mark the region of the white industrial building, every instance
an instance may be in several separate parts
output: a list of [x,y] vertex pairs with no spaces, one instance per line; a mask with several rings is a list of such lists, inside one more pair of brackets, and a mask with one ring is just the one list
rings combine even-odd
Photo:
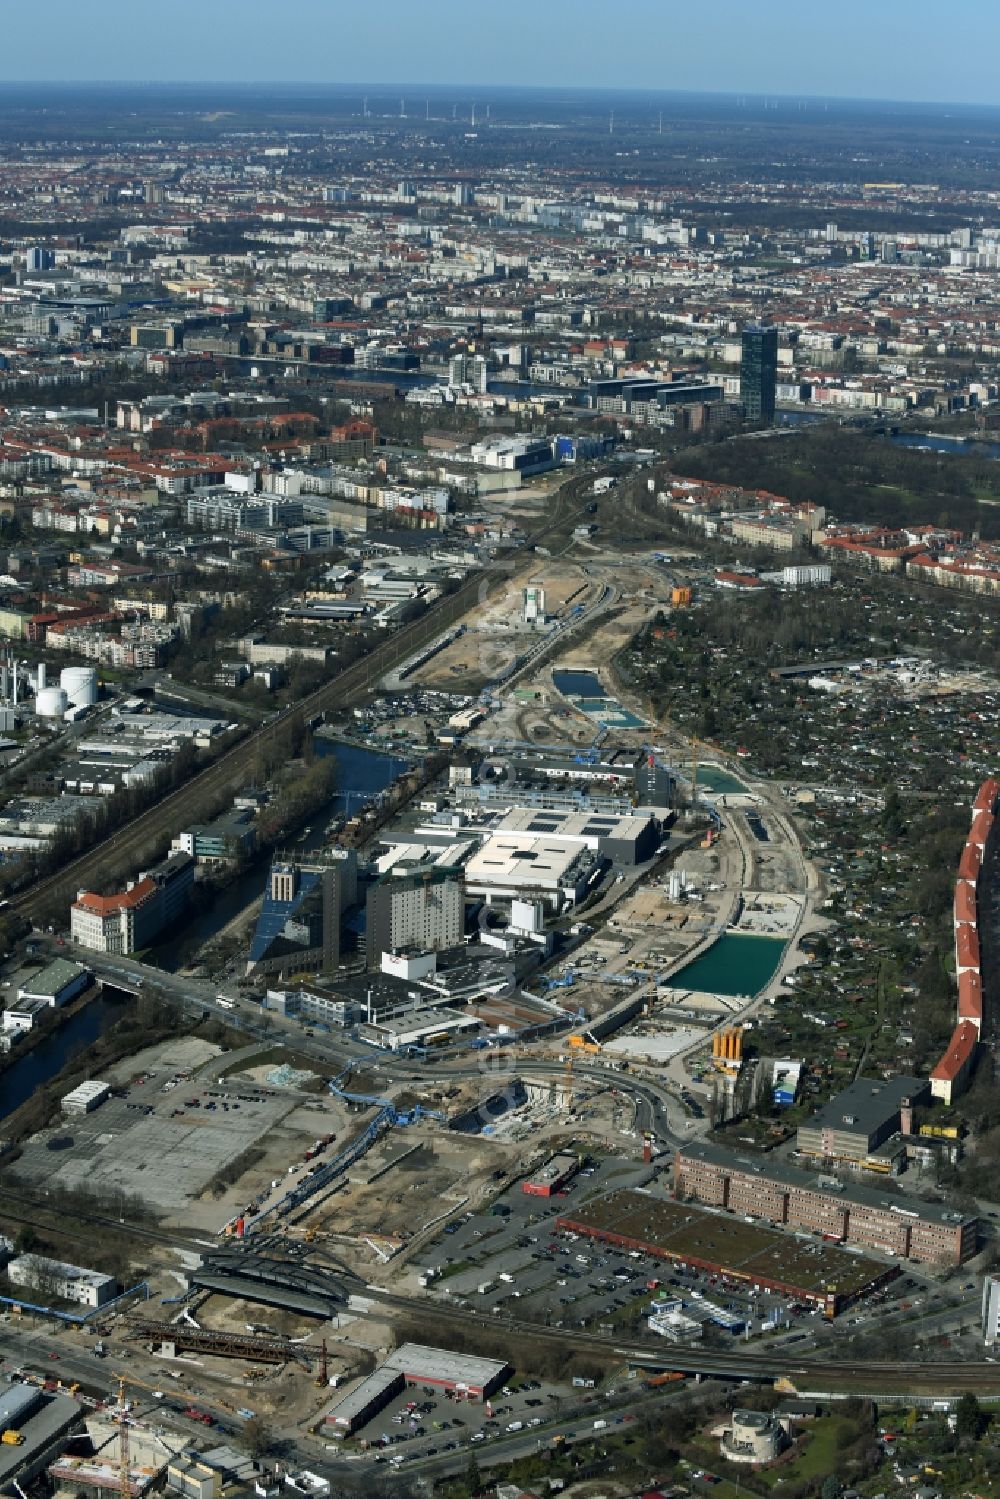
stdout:
[[523,591],[523,617],[525,622],[532,624],[545,621],[546,615],[545,592],[544,587],[540,584],[529,584]]
[[47,1304],[54,1300],[62,1300],[94,1308],[100,1307],[112,1299],[119,1287],[114,1277],[92,1270],[33,1254],[25,1254],[10,1260],[7,1266],[7,1275],[13,1285],[30,1289],[33,1295],[41,1298]]
[[982,1312],[982,1333],[985,1342],[989,1347],[1000,1341],[1000,1275],[988,1274],[983,1279]]
[[90,1079],[79,1084],[61,1100],[61,1109],[64,1114],[89,1114],[101,1105],[110,1095],[110,1085],[106,1082]]
[[430,1010],[416,1009],[403,1015],[391,1016],[365,1023],[359,1029],[359,1034],[366,1040],[386,1050],[394,1052],[441,1042],[462,1034],[479,1030],[480,1022],[475,1016],[444,1007]]
[[659,842],[659,832],[655,822],[650,816],[541,809],[530,807],[513,807],[499,822],[495,830],[497,835],[543,835],[548,842],[588,849],[618,863],[631,864],[642,862],[655,852]]
[[486,897],[486,901],[543,898],[556,910],[565,902],[575,904],[600,877],[603,862],[581,845],[525,833],[504,833],[497,830],[465,866],[466,892]]
[[35,973],[22,975],[18,980],[17,1001],[38,1000],[52,1008],[59,1008],[84,991],[90,981],[90,972],[81,965],[59,957]]

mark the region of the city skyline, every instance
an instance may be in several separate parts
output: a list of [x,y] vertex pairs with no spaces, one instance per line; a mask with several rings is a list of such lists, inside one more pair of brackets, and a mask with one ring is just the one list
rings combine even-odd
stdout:
[[750,11],[735,0],[720,0],[709,37],[696,14],[665,7],[656,0],[636,0],[629,28],[608,27],[606,10],[594,0],[550,0],[542,13],[524,0],[512,0],[500,10],[470,9],[456,0],[429,0],[423,7],[388,0],[377,15],[348,11],[325,0],[295,0],[283,9],[279,31],[267,0],[215,0],[209,7],[179,0],[154,38],[134,26],[134,11],[122,0],[104,0],[101,30],[69,0],[50,0],[43,32],[31,12],[19,8],[5,18],[8,66],[15,75],[2,83],[296,83],[350,87],[374,79],[415,88],[507,87],[759,95],[929,104],[1000,106],[1000,87],[990,60],[1000,41],[1000,14],[981,0],[969,0],[965,19],[976,28],[977,48],[969,53],[966,28],[947,30],[929,0],[904,5],[893,0],[874,11],[859,0],[847,0],[834,12],[804,11],[789,0],[773,0]]

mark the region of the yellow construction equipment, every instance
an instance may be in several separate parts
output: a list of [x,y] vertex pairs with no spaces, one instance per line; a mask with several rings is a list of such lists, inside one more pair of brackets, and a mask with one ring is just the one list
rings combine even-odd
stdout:
[[0,1442],[5,1445],[17,1446],[24,1443],[24,1436],[19,1430],[11,1429],[5,1429],[0,1438]]
[[569,1035],[568,1044],[570,1048],[590,1054],[595,1054],[600,1053],[602,1049],[599,1043],[589,1039],[585,1035],[578,1033]]

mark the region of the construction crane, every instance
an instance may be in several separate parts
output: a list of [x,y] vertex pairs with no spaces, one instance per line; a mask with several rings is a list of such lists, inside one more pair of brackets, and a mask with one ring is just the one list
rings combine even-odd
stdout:
[[329,1381],[327,1344],[325,1338],[321,1341],[319,1370],[315,1383],[316,1387],[321,1388],[326,1387]]
[[565,1069],[564,1106],[567,1110],[571,1108],[573,1099],[573,1080],[574,1058],[572,1053],[566,1054]]
[[119,1376],[118,1384],[119,1390],[118,1418],[119,1440],[119,1489],[123,1499],[131,1499],[131,1487],[129,1475],[129,1448],[128,1415],[125,1392],[126,1383],[124,1376]]

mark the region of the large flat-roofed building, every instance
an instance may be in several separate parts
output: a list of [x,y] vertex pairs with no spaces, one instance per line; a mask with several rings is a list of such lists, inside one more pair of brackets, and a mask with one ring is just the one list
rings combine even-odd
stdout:
[[502,1385],[511,1369],[506,1362],[409,1342],[403,1344],[385,1360],[383,1367],[401,1372],[407,1384],[428,1384],[447,1391],[459,1392],[471,1399],[485,1399]]
[[557,1193],[576,1175],[580,1168],[580,1158],[570,1152],[563,1152],[552,1157],[522,1182],[522,1191],[529,1195],[548,1197]]
[[859,1077],[847,1088],[833,1098],[809,1121],[799,1126],[796,1143],[800,1153],[816,1158],[842,1162],[860,1168],[865,1166],[876,1151],[901,1130],[911,1107],[927,1100],[930,1091],[925,1080],[912,1077],[899,1077],[886,1080]]
[[723,1276],[741,1283],[772,1290],[811,1303],[831,1318],[853,1300],[898,1275],[899,1269],[829,1244],[807,1242],[772,1227],[719,1213],[632,1189],[618,1189],[605,1196],[579,1206],[555,1220],[557,1228]]
[[397,1369],[383,1366],[371,1374],[334,1406],[325,1417],[326,1424],[333,1429],[331,1435],[347,1436],[362,1428],[382,1410],[387,1403],[403,1390],[405,1383],[404,1374]]
[[19,1443],[0,1445],[0,1492],[15,1493],[14,1480],[25,1490],[36,1476],[64,1447],[67,1433],[82,1425],[85,1409],[72,1397],[62,1391],[50,1394],[33,1385],[13,1383],[0,1394],[0,1431],[17,1431],[22,1439]]
[[710,1143],[693,1143],[680,1148],[674,1158],[674,1192],[678,1200],[695,1201],[722,1208],[744,1218],[749,1217],[898,1258],[942,1265],[959,1265],[977,1252],[978,1219],[941,1206],[881,1191],[876,1188],[842,1182],[775,1161],[738,1156]]
[[459,869],[440,865],[423,865],[412,869],[394,868],[369,888],[366,900],[366,954],[369,968],[378,968],[383,954],[408,949],[419,951],[439,951],[456,946],[462,942],[465,925],[465,894],[462,873]]
[[475,1031],[480,1028],[480,1020],[473,1014],[461,1013],[449,1008],[435,1008],[431,1010],[414,1010],[407,1014],[387,1017],[364,1023],[360,1028],[360,1034],[366,1040],[387,1050],[403,1051],[409,1048],[441,1044],[458,1035]]
[[651,858],[659,845],[659,828],[652,817],[514,807],[502,818],[495,830],[496,836],[515,836],[542,837],[548,841],[586,849],[615,863],[632,866]]
[[[575,806],[566,805],[558,810],[579,811],[599,803],[615,808],[621,816],[630,816],[630,803],[666,812],[674,805],[675,779],[670,769],[650,754],[635,755],[622,751],[609,760],[595,761],[587,758],[552,755],[518,756],[508,765],[508,779],[495,784],[496,800],[510,794],[509,777],[512,771],[520,788],[564,787],[563,796],[567,798],[570,791],[578,799]],[[530,796],[530,806],[546,805],[544,791],[540,797]],[[492,787],[490,782],[484,782],[479,789]]]
[[606,862],[583,846],[525,833],[498,833],[491,834],[465,867],[466,888],[471,895],[484,895],[489,903],[494,899],[509,900],[537,897],[545,899],[557,910],[564,901],[575,903],[598,881]]
[[467,1400],[484,1400],[503,1384],[510,1371],[508,1363],[414,1343],[404,1343],[384,1361],[382,1365],[330,1409],[325,1416],[327,1432],[337,1436],[347,1436],[360,1429],[371,1420],[408,1385],[428,1385],[464,1396]]
[[64,1114],[88,1114],[101,1105],[110,1095],[110,1084],[99,1080],[89,1080],[81,1083],[62,1098],[61,1109]]

